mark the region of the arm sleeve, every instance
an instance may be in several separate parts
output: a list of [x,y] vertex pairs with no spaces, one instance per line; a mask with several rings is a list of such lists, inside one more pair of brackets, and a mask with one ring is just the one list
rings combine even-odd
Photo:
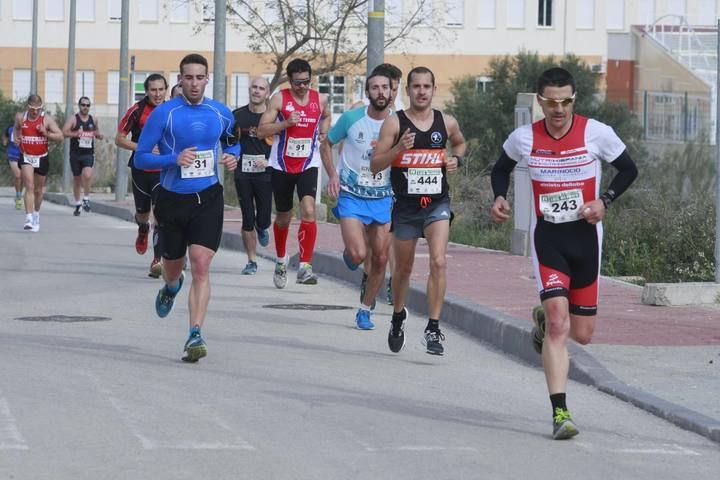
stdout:
[[334,126],[332,126],[328,133],[327,138],[331,143],[331,144],[336,145],[346,138],[347,134],[347,115],[343,114],[339,119]]
[[517,162],[509,157],[505,151],[503,150],[502,154],[493,167],[491,174],[491,183],[495,199],[500,196],[506,198],[509,187],[510,179],[510,174],[515,167]]
[[139,139],[134,159],[135,167],[141,169],[163,169],[177,165],[177,155],[174,151],[164,154],[157,154],[151,153],[154,147],[161,144],[163,134],[167,121],[167,114],[163,111],[155,109],[148,118],[144,126]]
[[603,195],[607,196],[612,202],[630,187],[638,175],[638,170],[636,165],[627,152],[625,149],[611,164],[619,171],[612,180],[608,189]]

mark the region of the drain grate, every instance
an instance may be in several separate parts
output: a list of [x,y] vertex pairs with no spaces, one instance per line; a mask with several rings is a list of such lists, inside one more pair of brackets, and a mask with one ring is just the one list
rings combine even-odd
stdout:
[[264,305],[263,308],[286,310],[300,310],[319,311],[342,310],[351,310],[352,307],[340,305],[307,304],[274,304],[272,305]]
[[41,316],[19,317],[14,320],[34,322],[57,322],[64,323],[89,322],[110,321],[111,317],[91,316],[78,316],[56,315],[49,316]]

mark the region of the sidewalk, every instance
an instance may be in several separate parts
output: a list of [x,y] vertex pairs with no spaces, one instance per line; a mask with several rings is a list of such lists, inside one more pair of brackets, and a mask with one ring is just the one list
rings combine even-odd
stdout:
[[[642,288],[603,277],[600,286],[600,309],[593,344],[586,346],[571,345],[571,378],[593,386],[687,429],[720,442],[720,306],[659,307],[644,305],[639,301]],[[442,319],[506,353],[539,366],[540,358],[530,347],[531,308],[539,303],[529,258],[451,243],[448,253],[448,290]],[[359,285],[360,271],[350,272],[341,259],[342,241],[338,224],[319,223],[317,245],[313,265],[315,272]],[[422,315],[425,311],[425,285],[428,269],[426,244],[422,240],[418,246],[407,306]],[[93,211],[132,221],[134,208],[131,197],[118,203],[111,194],[95,194],[91,202]],[[241,250],[241,216],[239,208],[226,207],[222,247]],[[297,222],[293,222],[288,242],[288,253],[294,256],[290,263],[297,266]],[[69,206],[66,195],[47,193],[46,200]],[[274,260],[272,245],[258,254]],[[380,294],[384,303],[384,288]]]

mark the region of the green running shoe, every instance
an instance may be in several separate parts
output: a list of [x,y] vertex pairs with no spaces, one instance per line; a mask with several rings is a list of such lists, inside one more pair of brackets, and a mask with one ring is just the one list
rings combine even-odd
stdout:
[[555,410],[555,414],[553,418],[553,439],[558,440],[562,440],[569,439],[578,434],[579,431],[574,423],[568,410],[557,407]]

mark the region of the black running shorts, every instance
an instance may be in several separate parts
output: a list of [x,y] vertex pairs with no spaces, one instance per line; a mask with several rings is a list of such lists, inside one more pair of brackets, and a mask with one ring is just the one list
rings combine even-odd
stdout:
[[297,185],[297,195],[299,200],[306,196],[310,196],[314,199],[317,193],[318,167],[312,167],[298,174],[294,174],[274,169],[272,172],[272,188],[277,212],[288,212],[292,210],[293,206],[293,193]]
[[[34,168],[34,173],[41,176],[47,176],[49,169],[49,157],[50,156],[46,155],[40,158],[39,167]],[[30,163],[25,162],[23,157],[21,157],[18,163],[19,166],[25,165]]]
[[95,158],[94,154],[90,153],[78,154],[70,153],[70,163],[72,174],[76,177],[81,175],[83,168],[88,167],[92,168],[94,166]]
[[236,175],[234,179],[236,189],[242,214],[242,229],[245,231],[251,231],[255,228],[262,230],[268,229],[271,223],[272,197],[272,187],[271,172],[248,175]]
[[132,188],[136,211],[136,213],[142,214],[150,212],[152,201],[153,190],[160,184],[160,171],[147,171],[134,168],[131,168],[132,184]]

